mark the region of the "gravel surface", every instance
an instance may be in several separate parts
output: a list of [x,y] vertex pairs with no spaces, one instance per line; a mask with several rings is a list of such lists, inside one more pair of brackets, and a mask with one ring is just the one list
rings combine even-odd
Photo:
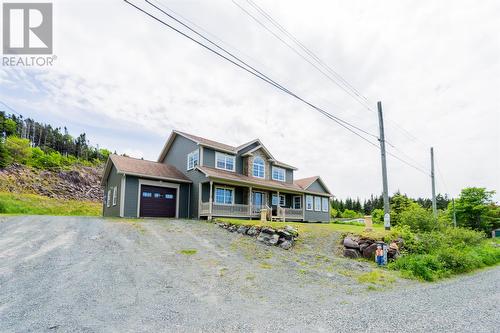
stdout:
[[333,254],[335,238],[320,251],[303,245],[289,251],[258,244],[252,238],[228,232],[212,224],[196,221],[159,220],[131,221],[112,219],[72,217],[20,216],[16,217],[0,217],[0,332],[271,332],[321,332],[344,331],[369,332],[497,332],[500,325],[499,307],[500,295],[500,266],[433,284],[398,279],[390,285],[375,286],[359,283],[355,277],[373,269],[372,264],[339,258]]

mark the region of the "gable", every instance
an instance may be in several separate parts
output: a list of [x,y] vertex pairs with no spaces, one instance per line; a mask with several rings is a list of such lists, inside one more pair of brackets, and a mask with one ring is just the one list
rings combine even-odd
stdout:
[[329,190],[326,187],[319,178],[317,179],[307,187],[307,190],[310,191],[320,193],[330,194]]

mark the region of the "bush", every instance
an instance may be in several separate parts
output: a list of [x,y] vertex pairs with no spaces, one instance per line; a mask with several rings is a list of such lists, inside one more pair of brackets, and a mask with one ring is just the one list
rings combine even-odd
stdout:
[[352,210],[346,209],[342,212],[341,217],[344,218],[357,218],[362,216],[361,214]]
[[383,224],[384,222],[384,210],[382,209],[374,209],[371,214],[373,223],[379,224]]
[[30,159],[31,153],[30,143],[28,139],[22,139],[18,137],[14,136],[9,136],[5,141],[5,147],[13,163],[14,162],[24,164]]
[[422,207],[416,203],[410,203],[399,215],[399,224],[404,225],[408,225],[414,231],[430,231],[436,228],[437,224],[435,220],[431,211]]
[[393,262],[389,264],[389,269],[394,269],[401,270],[405,276],[415,278],[422,279],[426,281],[432,281],[437,278],[442,277],[446,275],[446,273],[443,269],[442,263],[438,260],[437,256],[429,254],[420,254],[414,255],[404,256]]

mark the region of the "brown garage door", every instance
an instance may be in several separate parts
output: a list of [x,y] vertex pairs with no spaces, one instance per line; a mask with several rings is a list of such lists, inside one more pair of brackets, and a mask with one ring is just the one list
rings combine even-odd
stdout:
[[140,217],[175,217],[176,213],[177,197],[175,188],[160,187],[145,185],[141,185],[140,212]]

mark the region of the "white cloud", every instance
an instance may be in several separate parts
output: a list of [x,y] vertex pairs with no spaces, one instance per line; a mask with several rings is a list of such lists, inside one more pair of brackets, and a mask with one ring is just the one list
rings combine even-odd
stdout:
[[[92,140],[116,150],[155,159],[170,131],[175,128],[236,145],[259,136],[278,158],[299,168],[299,176],[321,174],[335,195],[364,197],[381,191],[379,152],[342,128],[295,100],[257,80],[169,30],[120,1],[55,1],[55,52],[58,57],[55,67],[41,70],[8,68],[0,69],[0,82],[8,84],[8,92],[0,91],[1,98],[23,110],[42,109],[63,121],[89,127],[87,133]],[[428,166],[428,144],[436,146],[436,157],[448,188],[438,182],[438,191],[456,193],[464,186],[473,185],[499,189],[500,151],[499,101],[496,92],[500,83],[499,45],[493,42],[500,27],[496,14],[500,8],[495,1],[443,1],[432,3],[393,0],[381,3],[365,1],[354,2],[336,1],[259,1],[273,16],[374,102],[380,99],[384,102],[388,140],[423,165]],[[376,113],[365,109],[244,14],[229,1],[162,2],[248,55],[252,63],[297,92],[339,116],[377,135],[378,126]],[[400,190],[416,196],[429,196],[430,179],[393,159],[389,159],[390,191]],[[418,136],[425,146],[410,139],[391,124],[390,120],[397,122]]]

